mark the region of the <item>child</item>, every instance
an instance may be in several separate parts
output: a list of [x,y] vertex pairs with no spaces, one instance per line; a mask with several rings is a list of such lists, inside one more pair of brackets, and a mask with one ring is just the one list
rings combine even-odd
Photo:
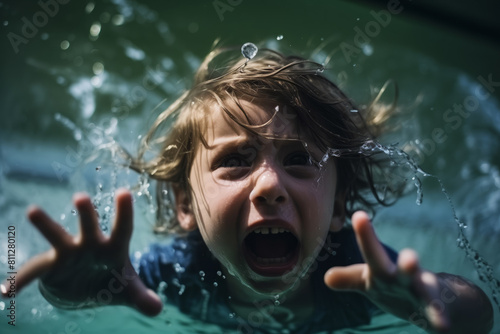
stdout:
[[[158,180],[160,185],[169,185],[175,194],[176,220],[166,222],[165,230],[180,233],[171,244],[152,246],[150,252],[142,257],[138,275],[130,262],[128,246],[132,231],[132,197],[124,189],[116,192],[116,219],[109,239],[100,232],[96,214],[89,197],[83,194],[75,195],[74,202],[80,216],[80,233],[75,239],[37,207],[28,211],[29,218],[53,246],[51,250],[32,259],[18,272],[17,283],[18,291],[35,278],[40,278],[40,292],[55,306],[74,309],[110,304],[131,306],[148,315],[157,315],[163,306],[154,291],[163,294],[182,311],[202,320],[245,333],[276,332],[311,333],[363,325],[381,309],[420,326],[430,332],[487,333],[492,327],[492,306],[483,291],[465,279],[444,273],[434,274],[421,268],[413,250],[403,250],[399,255],[378,241],[367,214],[358,208],[372,209],[377,203],[386,204],[400,193],[400,188],[387,183],[384,197],[379,196],[377,176],[384,172],[383,163],[374,153],[374,140],[390,113],[388,109],[378,112],[368,107],[364,120],[359,109],[336,86],[322,75],[323,68],[319,64],[296,57],[287,57],[269,50],[262,50],[252,59],[225,60],[216,68],[213,64],[232,50],[218,49],[210,53],[195,76],[194,86],[160,115],[144,142],[138,158],[132,160],[131,167]],[[148,162],[145,158],[158,145],[160,151]],[[352,227],[346,226],[346,218],[352,216]]]

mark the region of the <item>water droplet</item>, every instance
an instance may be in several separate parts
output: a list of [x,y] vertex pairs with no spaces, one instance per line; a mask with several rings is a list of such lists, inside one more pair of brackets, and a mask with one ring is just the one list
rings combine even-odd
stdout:
[[85,10],[87,13],[91,13],[94,9],[95,8],[95,4],[92,2],[90,2],[86,5]]
[[72,209],[71,212],[72,215],[76,216],[77,215],[77,211],[74,209]]
[[101,26],[100,22],[96,22],[92,24],[90,28],[90,35],[92,38],[92,40],[96,40],[99,35],[101,31]]
[[111,20],[114,25],[118,26],[123,24],[125,20],[124,21],[124,16],[120,14],[116,14],[118,15],[114,15]]
[[220,276],[222,275],[222,273],[219,269],[219,271],[217,271],[217,275]]
[[250,43],[245,43],[241,48],[241,52],[243,56],[249,60],[255,57],[258,51],[258,47],[254,44],[249,42]]
[[281,40],[285,37],[283,35],[279,35],[275,38],[279,41]]
[[216,282],[214,282],[213,285],[214,287],[218,287],[218,283]]
[[363,44],[362,47],[362,51],[366,56],[370,56],[372,55],[374,50],[373,51],[373,47],[369,44]]
[[233,319],[234,318],[236,314],[234,313],[230,313],[229,316],[229,318]]
[[353,109],[349,111],[352,113],[356,113],[359,111],[355,109]]
[[66,216],[65,214],[61,214],[60,217],[61,222],[63,220],[65,220]]
[[68,49],[70,45],[69,41],[65,40],[64,40],[60,43],[60,47],[62,50],[66,50]]
[[92,69],[94,74],[97,75],[101,74],[104,70],[104,65],[100,62],[95,62],[93,65]]
[[185,272],[185,268],[180,265],[179,263],[175,263],[174,265],[174,269],[177,273],[181,273]]
[[93,76],[90,81],[93,87],[97,88],[101,87],[102,83],[102,79],[98,76]]
[[95,170],[96,168],[96,171],[100,171],[101,170],[101,166],[96,166]]

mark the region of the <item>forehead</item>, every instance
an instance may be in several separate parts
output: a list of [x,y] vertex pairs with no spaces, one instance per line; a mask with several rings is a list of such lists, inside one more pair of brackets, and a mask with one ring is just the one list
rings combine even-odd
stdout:
[[268,138],[283,139],[305,139],[300,137],[300,131],[297,114],[290,108],[282,104],[266,102],[252,102],[245,100],[238,100],[237,102],[228,100],[225,104],[226,111],[219,104],[212,105],[209,115],[209,125],[206,134],[206,140],[211,143],[217,138],[224,137],[241,136],[245,137],[250,135],[250,131],[241,126],[238,122],[243,124],[258,134]]

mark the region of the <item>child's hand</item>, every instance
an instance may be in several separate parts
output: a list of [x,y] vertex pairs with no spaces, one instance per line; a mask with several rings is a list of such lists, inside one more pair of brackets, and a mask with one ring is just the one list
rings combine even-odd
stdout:
[[[73,201],[80,215],[80,234],[74,237],[67,233],[62,226],[55,222],[39,208],[33,207],[29,209],[28,216],[31,221],[52,245],[52,249],[29,260],[18,272],[16,279],[16,288],[17,292],[36,278],[41,278],[40,290],[48,300],[57,306],[68,308],[78,308],[112,304],[131,306],[148,315],[155,315],[161,311],[162,303],[158,296],[152,291],[146,288],[131,265],[129,254],[129,244],[133,227],[132,197],[127,191],[119,190],[116,194],[116,218],[110,238],[104,236],[99,228],[97,215],[89,197],[83,194],[76,194]],[[5,297],[7,290],[2,284],[1,289]]]
[[382,244],[378,241],[368,216],[365,212],[356,212],[352,218],[352,223],[360,249],[366,263],[353,265],[346,267],[333,267],[324,275],[325,282],[331,289],[350,290],[361,292],[382,309],[423,328],[432,333],[439,332],[462,333],[487,333],[491,329],[493,312],[488,297],[479,288],[457,276],[446,274],[436,274],[424,270],[420,267],[417,255],[414,251],[407,249],[400,252],[397,263],[393,263],[386,252]]

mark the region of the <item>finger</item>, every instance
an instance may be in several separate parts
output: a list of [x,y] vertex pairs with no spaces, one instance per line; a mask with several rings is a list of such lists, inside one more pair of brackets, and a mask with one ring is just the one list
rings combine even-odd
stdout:
[[126,297],[129,304],[137,309],[144,314],[149,316],[153,316],[158,314],[163,308],[163,304],[161,300],[157,294],[150,289],[148,289],[139,277],[133,268],[129,260],[124,271],[130,274],[125,275],[129,283],[126,290]]
[[450,324],[448,311],[439,293],[439,281],[436,275],[427,271],[421,271],[418,275],[420,279],[416,283],[420,286],[416,289],[420,290],[421,296],[425,303],[425,309],[426,315],[430,322],[433,328],[440,332],[449,330]]
[[44,211],[37,207],[29,207],[27,215],[29,219],[33,224],[42,234],[49,242],[55,249],[60,249],[67,245],[71,244],[73,240],[71,235],[67,233],[61,225],[51,219]]
[[400,272],[406,275],[411,276],[417,274],[421,270],[417,253],[411,249],[404,249],[399,252],[397,264]]
[[[48,271],[54,262],[55,256],[55,250],[51,248],[51,250],[33,257],[18,270],[15,278],[15,282],[16,292],[20,291],[35,279],[41,276]],[[10,282],[7,277],[7,279],[0,287],[3,296],[7,296],[10,290]]]
[[353,290],[366,291],[366,278],[365,278],[367,266],[366,264],[356,264],[345,267],[336,267],[329,269],[326,273],[324,277],[324,281],[327,286],[332,289],[345,290]]
[[101,240],[103,236],[99,226],[97,214],[89,196],[83,193],[78,193],[74,195],[73,200],[75,206],[79,214],[80,227],[81,235],[81,241],[84,243],[93,243],[97,242]]
[[127,249],[132,234],[133,228],[133,210],[132,197],[129,191],[123,189],[119,189],[116,193],[116,205],[117,209],[115,221],[111,237],[112,242],[118,244],[127,245]]
[[357,241],[364,259],[369,266],[373,274],[376,275],[391,276],[396,274],[397,266],[392,262],[384,248],[378,239],[375,233],[367,213],[362,211],[358,211],[352,215],[352,223],[356,236]]
[[447,312],[443,302],[441,300],[439,290],[439,280],[436,275],[430,272],[422,270],[420,266],[418,256],[416,252],[410,249],[404,249],[399,253],[398,260],[398,268],[400,273],[407,278],[407,282],[412,285],[417,297],[425,308],[426,315],[430,322],[431,322],[432,328],[442,331],[447,329],[450,325]]

